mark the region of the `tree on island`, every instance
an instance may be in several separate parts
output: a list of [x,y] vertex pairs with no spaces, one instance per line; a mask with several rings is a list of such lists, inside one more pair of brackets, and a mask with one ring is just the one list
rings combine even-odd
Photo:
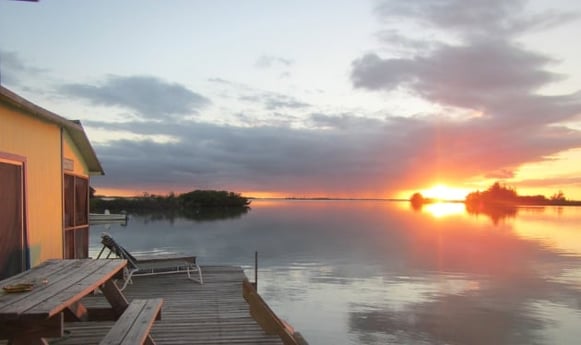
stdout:
[[410,197],[410,202],[412,206],[412,208],[416,210],[420,210],[424,204],[428,204],[438,202],[441,200],[433,198],[428,198],[424,197],[421,193],[417,192]]
[[422,194],[418,192],[416,192],[411,196],[410,201],[413,209],[417,210],[421,209],[423,205],[426,201]]
[[502,185],[498,182],[496,182],[484,192],[477,191],[470,193],[467,195],[465,200],[466,204],[472,205],[486,203],[505,204],[509,204],[516,203],[519,197],[515,189],[506,185]]
[[558,202],[565,202],[567,201],[565,197],[563,192],[562,191],[558,191],[558,192],[552,195],[550,199],[551,201]]
[[182,209],[192,209],[218,207],[246,207],[251,203],[248,199],[236,193],[225,191],[197,190],[179,195],[178,200],[179,204]]
[[498,182],[496,182],[485,191],[482,192],[478,191],[468,194],[465,200],[466,205],[473,208],[482,205],[494,205],[499,206],[508,205],[512,206],[521,205],[578,205],[578,202],[568,201],[562,191],[554,194],[549,199],[542,195],[528,195],[522,196],[517,193],[515,189],[506,185],[502,185]]

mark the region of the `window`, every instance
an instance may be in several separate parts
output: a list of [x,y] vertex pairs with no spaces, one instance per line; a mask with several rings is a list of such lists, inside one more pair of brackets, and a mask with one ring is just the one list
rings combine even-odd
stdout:
[[89,186],[88,179],[74,175],[64,174],[64,218],[65,222],[64,237],[64,259],[71,259],[88,258],[89,239],[88,212],[88,190]]
[[24,161],[23,157],[19,162],[2,158],[6,155],[0,154],[0,280],[12,276],[25,270],[27,266],[27,258],[26,251],[27,245],[25,228],[26,229],[24,181]]

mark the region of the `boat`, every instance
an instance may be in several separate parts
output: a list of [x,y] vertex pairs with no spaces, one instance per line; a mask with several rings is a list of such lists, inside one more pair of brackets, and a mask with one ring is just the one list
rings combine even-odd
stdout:
[[116,214],[111,214],[108,209],[103,214],[97,213],[89,213],[89,224],[93,224],[114,223],[126,223],[128,219],[128,215],[124,213]]

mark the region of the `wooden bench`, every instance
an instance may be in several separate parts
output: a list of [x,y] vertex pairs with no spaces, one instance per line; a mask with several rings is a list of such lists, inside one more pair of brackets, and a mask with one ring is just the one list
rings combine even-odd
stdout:
[[116,345],[145,344],[154,345],[155,343],[149,334],[154,321],[161,318],[161,307],[163,303],[163,299],[157,298],[155,299],[136,299],[132,301],[105,337],[100,343],[100,345]]

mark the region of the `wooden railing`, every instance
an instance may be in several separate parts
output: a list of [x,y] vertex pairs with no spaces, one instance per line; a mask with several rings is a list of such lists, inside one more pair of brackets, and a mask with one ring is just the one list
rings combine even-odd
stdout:
[[253,284],[248,281],[248,279],[244,279],[243,284],[243,296],[249,305],[250,313],[251,315],[268,335],[278,335],[282,340],[285,345],[308,345],[307,341],[287,323],[279,318],[271,309],[254,288]]

